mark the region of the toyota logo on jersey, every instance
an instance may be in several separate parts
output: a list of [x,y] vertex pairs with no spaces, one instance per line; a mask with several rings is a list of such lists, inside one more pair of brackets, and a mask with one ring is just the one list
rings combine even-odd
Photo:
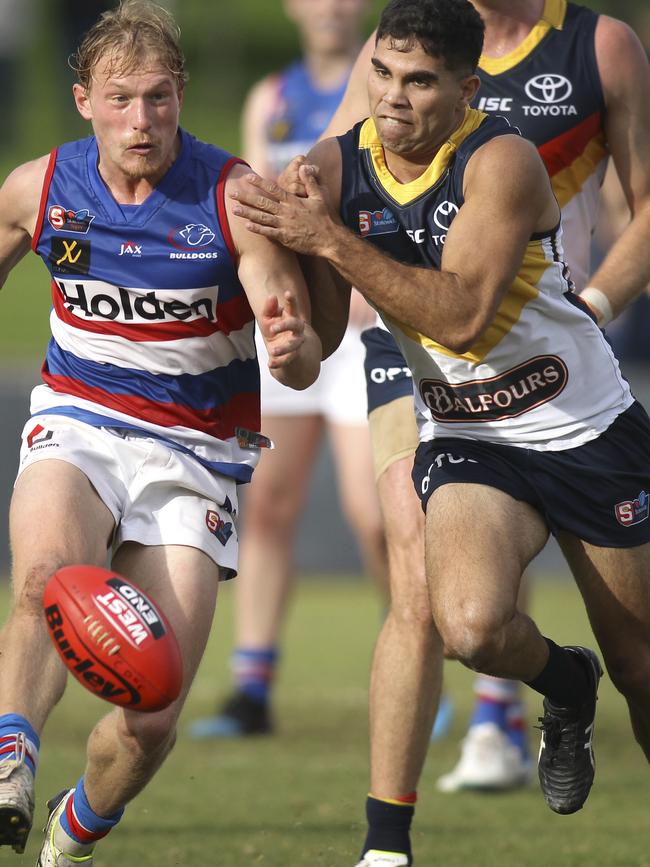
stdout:
[[538,75],[528,81],[525,86],[525,92],[530,99],[537,103],[552,104],[565,101],[571,96],[573,89],[571,82],[565,77],[558,74],[547,73]]
[[448,230],[453,219],[459,211],[459,209],[457,205],[449,201],[444,201],[438,205],[434,213],[433,218],[436,225],[445,232]]

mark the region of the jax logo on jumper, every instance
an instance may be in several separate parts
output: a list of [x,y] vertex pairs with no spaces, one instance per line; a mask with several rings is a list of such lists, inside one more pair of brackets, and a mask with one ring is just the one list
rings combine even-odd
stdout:
[[359,228],[361,236],[375,235],[393,233],[399,231],[399,225],[394,215],[387,207],[382,210],[371,211],[365,210],[359,212]]
[[123,255],[131,256],[139,259],[142,255],[142,246],[136,244],[132,241],[126,241],[121,243],[120,247],[119,256],[125,256]]
[[219,540],[221,544],[225,546],[233,533],[233,526],[230,521],[226,522],[222,519],[216,511],[212,510],[207,510],[205,519],[208,530]]
[[87,234],[91,224],[95,217],[86,209],[72,210],[59,205],[53,205],[49,208],[48,215],[48,220],[53,229],[57,231],[64,231]]
[[168,242],[180,252],[168,254],[170,259],[213,259],[218,258],[218,252],[209,252],[202,249],[211,244],[216,236],[213,230],[204,224],[194,223],[171,229],[167,237]]
[[645,491],[641,491],[636,499],[623,501],[615,505],[615,514],[618,522],[624,526],[632,526],[640,523],[648,519],[650,512],[650,498]]

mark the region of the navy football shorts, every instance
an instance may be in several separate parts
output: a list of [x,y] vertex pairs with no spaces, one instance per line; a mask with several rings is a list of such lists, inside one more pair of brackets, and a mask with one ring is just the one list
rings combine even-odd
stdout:
[[428,499],[437,488],[450,483],[482,484],[501,490],[516,499],[527,502],[539,511],[553,534],[567,532],[595,546],[618,548],[634,547],[650,541],[650,419],[640,404],[635,403],[613,422],[607,430],[594,440],[573,449],[543,452],[536,450],[448,437],[443,437],[421,443],[417,449],[412,475],[415,486],[425,512]]
[[399,398],[407,396],[413,397],[413,382],[410,370],[392,334],[384,329],[376,327],[363,330],[361,337],[366,349],[364,366],[365,370],[368,401],[368,413]]

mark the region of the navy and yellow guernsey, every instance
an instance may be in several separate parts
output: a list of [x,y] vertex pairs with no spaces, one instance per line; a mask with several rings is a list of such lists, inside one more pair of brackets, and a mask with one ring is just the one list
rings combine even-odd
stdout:
[[[488,328],[468,351],[460,355],[383,314],[384,322],[395,338],[413,374],[420,438],[427,441],[436,436],[455,436],[543,450],[572,448],[599,436],[632,401],[630,391],[600,330],[584,310],[572,303],[562,255],[560,226],[551,232],[531,238],[519,272]],[[339,139],[342,156],[342,219],[350,229],[400,262],[439,268],[447,232],[464,202],[463,179],[466,166],[477,149],[496,136],[518,134],[503,117],[492,117],[473,109],[467,109],[463,121],[420,177],[402,185],[390,174],[372,118],[360,123]]]
[[536,145],[550,175],[554,191],[562,210],[565,255],[577,290],[583,289],[590,272],[590,243],[597,216],[599,192],[609,153],[604,130],[605,102],[595,54],[595,34],[598,17],[592,10],[561,0],[546,0],[542,17],[521,44],[508,55],[498,58],[482,56],[477,71],[482,83],[473,106],[488,113],[502,115]]

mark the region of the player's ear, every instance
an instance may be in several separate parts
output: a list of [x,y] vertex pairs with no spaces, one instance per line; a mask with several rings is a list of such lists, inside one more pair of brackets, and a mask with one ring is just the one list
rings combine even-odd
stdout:
[[90,104],[89,93],[88,89],[78,83],[73,84],[73,95],[77,109],[82,117],[86,120],[92,120],[92,112]]
[[480,80],[478,76],[474,74],[472,74],[462,78],[460,83],[461,85],[461,96],[462,102],[466,105],[470,105],[477,93],[480,85]]

